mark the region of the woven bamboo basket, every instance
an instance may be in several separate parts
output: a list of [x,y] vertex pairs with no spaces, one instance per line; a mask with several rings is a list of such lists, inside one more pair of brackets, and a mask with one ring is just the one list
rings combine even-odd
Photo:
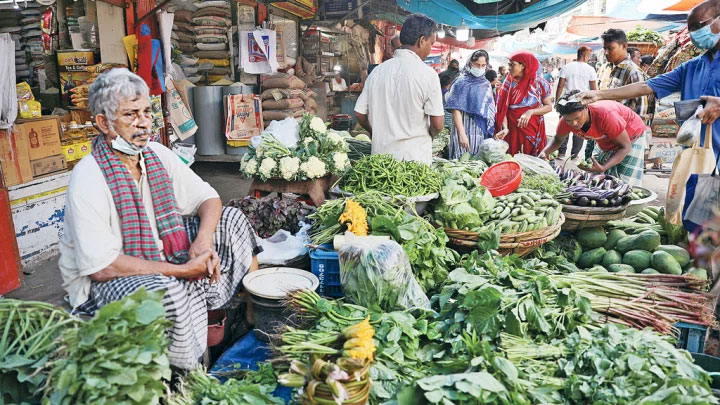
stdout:
[[628,204],[617,207],[584,207],[572,205],[563,205],[563,213],[565,217],[565,222],[562,227],[562,230],[571,231],[590,227],[601,226],[612,220],[622,219],[625,215]]
[[[537,230],[519,233],[501,235],[498,251],[503,255],[516,254],[522,257],[530,253],[535,250],[540,246],[552,240],[558,236],[565,221],[565,217],[561,214],[559,220],[552,226]],[[478,233],[450,228],[443,228],[450,239],[450,244],[465,248],[474,248],[478,239]]]

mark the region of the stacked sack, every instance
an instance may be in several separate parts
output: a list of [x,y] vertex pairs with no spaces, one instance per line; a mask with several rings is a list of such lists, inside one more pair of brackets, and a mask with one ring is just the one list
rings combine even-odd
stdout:
[[21,18],[20,13],[15,10],[9,9],[0,10],[0,34],[5,33],[9,33],[15,45],[15,64],[16,76],[19,81],[29,81],[30,76],[29,63],[27,48],[21,35],[22,27],[20,24]]
[[212,0],[194,3],[197,9],[192,16],[193,31],[196,50],[194,54],[200,66],[212,64],[209,78],[211,82],[232,77],[232,68],[228,43],[229,34],[232,24],[230,3],[223,0]]
[[298,118],[302,117],[305,112],[315,114],[317,109],[316,94],[310,90],[305,90],[305,82],[293,75],[285,73],[276,74],[265,76],[262,85],[263,91],[261,95],[263,120],[266,128],[274,120],[281,120],[291,117]]
[[22,37],[27,51],[29,51],[30,57],[28,65],[29,75],[33,84],[37,84],[37,70],[44,68],[44,51],[42,37],[42,13],[46,8],[33,1],[27,3],[27,7],[20,11],[21,17],[20,21],[22,28]]
[[173,30],[171,36],[171,41],[173,48],[173,61],[182,67],[183,73],[189,81],[196,83],[202,78],[198,73],[198,59],[192,55],[196,50],[194,39],[194,33],[192,20],[193,10],[176,10],[174,13],[174,19]]

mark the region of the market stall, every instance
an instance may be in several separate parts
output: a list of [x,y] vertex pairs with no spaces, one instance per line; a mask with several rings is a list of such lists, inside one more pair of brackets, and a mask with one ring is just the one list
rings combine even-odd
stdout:
[[[708,338],[717,327],[714,296],[708,293],[713,277],[689,252],[685,230],[666,222],[662,207],[647,206],[626,217],[631,204],[646,197],[642,188],[631,188],[613,177],[557,168],[530,155],[507,156],[504,141],[491,142],[478,154],[451,161],[436,157],[432,165],[398,161],[387,155],[371,155],[359,145],[368,142],[330,129],[317,117],[306,115],[290,132],[269,128],[242,162],[243,173],[264,182],[282,182],[285,188],[332,174],[339,176],[326,201],[315,201],[315,208],[284,196],[250,197],[230,203],[245,212],[268,254],[260,256],[261,268],[242,281],[251,304],[256,330],[236,340],[209,372],[199,369],[187,374],[165,399],[170,404],[218,403],[223,400],[278,405],[294,398],[309,403],[379,404],[408,396],[429,404],[460,399],[470,403],[584,403],[600,395],[610,402],[661,398],[668,403],[691,399],[697,403],[716,403],[708,371],[694,364],[687,351],[701,353],[709,349]],[[7,334],[9,342],[29,341],[28,345],[8,344],[6,354],[29,359],[9,366],[18,376],[35,373],[36,379],[11,379],[14,389],[5,397],[15,400],[42,397],[37,387],[44,386],[46,395],[75,402],[88,398],[129,398],[137,402],[165,396],[161,381],[170,379],[160,297],[140,291],[117,306],[107,305],[91,320],[83,321],[43,304],[0,300],[0,319],[27,317],[27,328],[13,322]],[[98,356],[97,346],[122,341],[120,348],[107,348],[111,358]],[[53,364],[48,370],[35,360],[51,352]],[[127,329],[101,328],[105,321],[125,322]],[[48,323],[46,316],[56,319],[62,329]],[[126,355],[142,347],[142,356]],[[645,381],[630,387],[627,381]],[[585,217],[572,216],[580,209]],[[127,371],[136,377],[124,380]]]

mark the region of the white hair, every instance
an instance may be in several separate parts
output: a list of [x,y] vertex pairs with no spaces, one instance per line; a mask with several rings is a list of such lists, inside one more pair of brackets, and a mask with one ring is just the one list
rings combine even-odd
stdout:
[[88,105],[93,115],[104,114],[112,125],[116,118],[117,109],[120,101],[136,99],[140,97],[145,97],[149,98],[149,88],[143,79],[137,75],[124,68],[115,68],[99,75],[89,88],[88,94]]

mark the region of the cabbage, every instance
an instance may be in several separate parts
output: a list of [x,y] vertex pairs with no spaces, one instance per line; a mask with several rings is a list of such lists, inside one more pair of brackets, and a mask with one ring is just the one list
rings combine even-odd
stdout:
[[479,226],[483,223],[477,210],[468,203],[464,202],[464,203],[457,204],[451,207],[448,213],[455,218],[455,221],[458,227],[457,229],[470,229]]
[[464,186],[460,185],[454,180],[447,180],[444,186],[440,189],[440,194],[443,203],[447,206],[452,206],[461,203],[467,202],[470,196],[468,190]]
[[356,140],[368,142],[371,142],[371,140],[366,134],[362,133],[354,137],[355,141]]
[[482,186],[477,186],[471,194],[469,204],[481,215],[491,213],[494,208],[496,202],[487,188]]

